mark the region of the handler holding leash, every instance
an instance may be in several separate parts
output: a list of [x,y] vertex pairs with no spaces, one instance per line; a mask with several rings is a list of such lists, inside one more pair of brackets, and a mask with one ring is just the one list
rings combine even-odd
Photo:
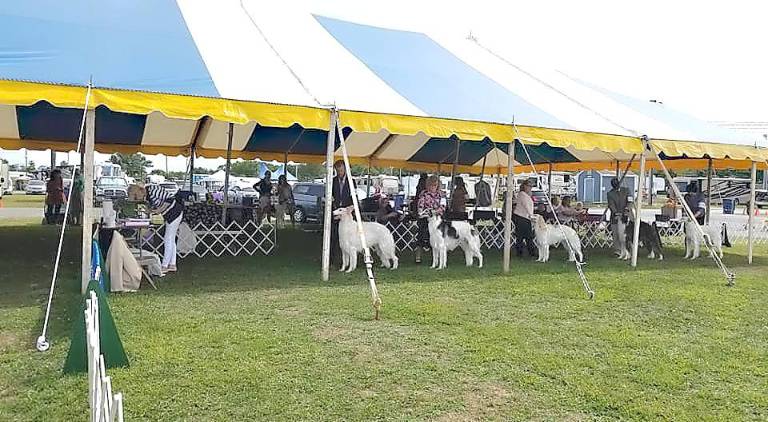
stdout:
[[[425,187],[418,197],[419,233],[419,241],[423,246],[425,241],[429,246],[429,237],[428,224],[427,220],[430,215],[443,215],[445,211],[445,198],[443,194],[440,190],[440,183],[438,175],[433,175],[426,178]],[[421,263],[421,248],[416,247],[416,263]]]
[[622,255],[626,247],[626,237],[622,236],[623,230],[621,232],[618,226],[626,216],[629,194],[627,189],[621,187],[618,179],[614,178],[610,180],[612,188],[607,194],[608,207],[611,214],[610,221],[614,252],[617,255]]
[[[345,208],[353,205],[352,194],[354,187],[350,186],[347,181],[345,165],[343,160],[337,160],[334,164],[336,175],[333,179],[332,190],[332,211],[341,208]],[[332,220],[331,241],[331,261],[338,264],[341,252],[339,241],[339,221],[335,219]]]
[[516,198],[516,202],[513,211],[513,221],[515,225],[515,233],[516,239],[515,246],[518,257],[522,257],[524,244],[528,252],[529,256],[533,257],[535,254],[534,239],[531,218],[534,213],[533,201],[531,195],[532,188],[529,181],[525,180],[520,186],[520,190]]

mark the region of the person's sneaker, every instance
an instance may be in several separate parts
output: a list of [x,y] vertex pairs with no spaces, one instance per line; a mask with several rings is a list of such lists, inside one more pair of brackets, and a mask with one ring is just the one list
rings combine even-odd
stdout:
[[421,258],[416,258],[415,263],[417,264],[421,264],[422,262]]
[[169,272],[169,267],[163,266],[161,268],[162,275],[164,275]]
[[177,267],[174,265],[170,265],[167,269],[168,272],[175,272],[177,271]]

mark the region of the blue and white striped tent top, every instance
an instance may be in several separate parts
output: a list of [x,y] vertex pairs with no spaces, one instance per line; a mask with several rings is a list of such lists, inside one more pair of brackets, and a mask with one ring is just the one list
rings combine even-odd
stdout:
[[[750,147],[756,141],[656,105],[628,98],[554,72],[535,76],[497,57],[471,40],[369,26],[316,15],[287,6],[258,1],[137,0],[132,2],[83,0],[66,1],[36,0],[5,4],[0,14],[0,79],[81,85],[92,79],[94,86],[322,108],[332,103],[340,109],[389,114],[402,117],[418,116],[519,125],[532,130],[460,143],[458,162],[470,169],[485,163],[490,171],[507,165],[506,144],[515,138],[535,139],[532,160],[541,163],[609,163],[628,159],[640,149],[639,134],[662,140],[705,142]],[[147,109],[144,113],[116,111],[103,104],[96,109],[96,143],[99,151],[184,152],[193,144],[205,155],[224,155],[227,143],[227,119],[177,119],[162,110]],[[350,155],[356,160],[375,164],[412,163],[436,166],[453,162],[457,142],[427,129],[401,133],[385,125],[346,125]],[[0,103],[0,147],[49,147],[59,142],[62,149],[71,148],[78,132],[81,110],[47,102],[44,94],[37,101],[15,102],[12,96]],[[236,124],[232,142],[235,157],[274,159],[323,160],[328,129],[294,122],[277,125],[257,119]],[[618,136],[591,143],[605,134]],[[522,150],[516,161],[526,163]],[[449,134],[464,139],[459,130]]]

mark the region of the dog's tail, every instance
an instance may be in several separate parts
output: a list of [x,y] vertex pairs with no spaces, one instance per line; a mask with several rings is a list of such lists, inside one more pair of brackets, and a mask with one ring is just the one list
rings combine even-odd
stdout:
[[660,250],[664,249],[663,248],[663,244],[660,236],[660,232],[658,227],[656,223],[656,221],[655,221],[650,225],[652,226],[655,238]]
[[721,233],[722,237],[722,245],[730,248],[732,246],[729,240],[728,236],[727,225],[726,223],[722,223]]

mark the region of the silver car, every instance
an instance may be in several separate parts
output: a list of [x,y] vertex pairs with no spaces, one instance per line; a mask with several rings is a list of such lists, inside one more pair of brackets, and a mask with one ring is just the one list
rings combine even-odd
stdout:
[[45,195],[47,190],[45,181],[39,180],[29,180],[25,188],[25,193],[28,195]]

